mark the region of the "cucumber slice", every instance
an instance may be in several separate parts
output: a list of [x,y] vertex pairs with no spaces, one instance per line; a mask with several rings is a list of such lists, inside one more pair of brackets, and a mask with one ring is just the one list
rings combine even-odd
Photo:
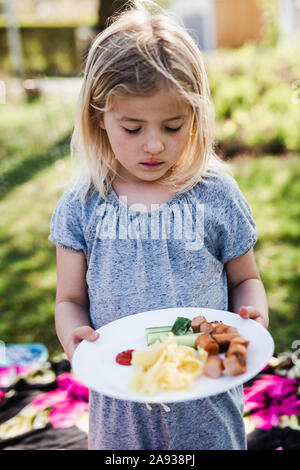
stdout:
[[[153,327],[145,329],[145,336],[146,342],[148,346],[153,343],[162,336],[168,337],[167,336],[167,334],[172,331],[172,325],[169,326]],[[185,334],[184,336],[189,335],[189,336],[194,334],[192,330],[188,330]],[[182,336],[184,335],[180,335],[178,336]]]
[[163,331],[167,332],[171,331],[172,327],[173,326],[159,326],[157,327],[149,327],[145,329],[146,334],[157,333],[155,332]]
[[[191,333],[193,334],[179,335],[174,335],[175,340],[178,345],[182,345],[194,348],[196,349],[195,342],[196,338],[202,333]],[[158,334],[156,335],[151,335],[148,339],[148,346],[149,346],[158,340],[162,342],[165,341],[168,337],[168,335],[164,334]]]
[[147,335],[146,338],[147,345],[153,344],[154,342],[162,336],[167,337],[168,333],[171,332],[171,328],[169,331],[163,331],[153,332]]
[[145,336],[147,344],[149,344],[149,339],[152,335],[156,335],[166,334],[170,332],[172,328],[172,326],[159,326],[161,327],[156,327],[146,328],[145,331]]

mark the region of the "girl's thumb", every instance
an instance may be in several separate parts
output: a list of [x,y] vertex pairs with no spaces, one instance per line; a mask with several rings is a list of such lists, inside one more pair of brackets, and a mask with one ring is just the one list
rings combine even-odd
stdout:
[[86,331],[85,339],[89,341],[94,341],[99,337],[99,333],[95,330],[90,327],[89,328],[87,332]]
[[89,338],[87,338],[91,341],[95,341],[99,336],[99,333],[97,331],[93,330],[89,335]]

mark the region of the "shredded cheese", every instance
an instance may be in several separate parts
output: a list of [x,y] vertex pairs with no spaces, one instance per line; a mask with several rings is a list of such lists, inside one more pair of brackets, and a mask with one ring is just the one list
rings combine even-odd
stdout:
[[173,334],[171,332],[164,342],[157,341],[144,351],[134,351],[132,355],[132,364],[134,367],[134,374],[130,387],[132,391],[152,394],[160,391],[185,389],[191,387],[196,379],[203,373],[203,368],[207,358],[207,352],[200,348],[198,348],[197,354],[193,348],[181,345],[177,345]]

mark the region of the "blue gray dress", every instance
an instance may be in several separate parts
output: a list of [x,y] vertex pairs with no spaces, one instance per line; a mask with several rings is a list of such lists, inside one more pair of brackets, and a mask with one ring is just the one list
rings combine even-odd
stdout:
[[[224,263],[248,252],[257,240],[256,228],[249,206],[232,176],[215,170],[191,189],[146,213],[139,207],[128,207],[125,200],[121,202],[112,187],[109,191],[106,202],[95,190],[84,203],[72,188],[68,188],[60,198],[51,219],[49,240],[58,246],[71,251],[85,253],[88,268],[86,278],[90,303],[90,317],[92,326],[96,329],[107,323],[128,315],[151,310],[175,307],[204,307],[228,310],[228,294]],[[170,404],[168,413],[161,404],[154,404],[151,411],[144,404],[113,399],[91,391],[90,403],[89,449],[127,450],[150,449],[184,450],[215,449],[246,449],[246,440],[243,419],[243,399],[242,386],[206,399]]]

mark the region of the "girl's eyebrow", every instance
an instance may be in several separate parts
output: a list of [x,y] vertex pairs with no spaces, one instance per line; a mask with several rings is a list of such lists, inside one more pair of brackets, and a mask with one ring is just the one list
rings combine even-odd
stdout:
[[[146,121],[139,119],[134,118],[127,116],[123,116],[117,119],[120,121],[124,121],[141,122],[146,122]],[[165,119],[163,122],[172,121],[185,118],[187,116],[183,114],[184,115],[180,115]]]

